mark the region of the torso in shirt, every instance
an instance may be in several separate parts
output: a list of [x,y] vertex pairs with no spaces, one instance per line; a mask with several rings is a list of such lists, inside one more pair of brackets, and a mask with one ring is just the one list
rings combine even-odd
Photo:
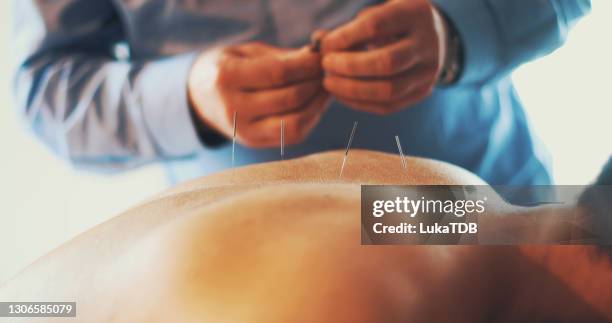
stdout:
[[132,57],[172,55],[196,49],[203,49],[213,46],[252,41],[257,40],[284,47],[302,46],[307,42],[312,32],[319,28],[330,29],[349,21],[361,9],[375,1],[360,0],[356,1],[342,0],[318,0],[314,1],[266,0],[255,1],[243,0],[226,1],[214,0],[210,1],[198,0],[115,0],[127,28],[126,33],[132,49]]

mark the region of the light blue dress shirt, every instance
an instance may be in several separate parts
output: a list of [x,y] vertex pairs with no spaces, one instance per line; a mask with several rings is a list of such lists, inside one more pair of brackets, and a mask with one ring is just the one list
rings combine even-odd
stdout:
[[[373,1],[207,0],[56,0],[52,1],[16,0],[15,6],[15,42],[11,45],[16,58],[15,91],[20,112],[36,134],[56,153],[77,166],[100,171],[119,171],[152,162],[164,162],[172,181],[176,182],[228,168],[231,164],[231,147],[227,145],[211,147],[199,141],[189,111],[186,87],[188,73],[196,54],[213,46],[257,40],[281,46],[301,46],[307,43],[311,31],[320,28],[330,29],[348,21]],[[525,62],[547,54],[562,45],[571,26],[591,9],[589,0],[435,0],[437,4],[450,19],[461,36],[464,54],[463,72],[455,85],[437,88],[430,97],[415,106],[393,115],[383,117],[359,112],[334,103],[304,144],[286,148],[287,158],[345,147],[353,121],[360,121],[353,147],[396,152],[394,136],[399,134],[406,154],[443,160],[469,169],[491,184],[530,185],[551,183],[547,153],[535,138],[510,78],[513,69]],[[279,149],[256,150],[238,147],[237,165],[279,160]],[[120,59],[121,48],[130,55]]]

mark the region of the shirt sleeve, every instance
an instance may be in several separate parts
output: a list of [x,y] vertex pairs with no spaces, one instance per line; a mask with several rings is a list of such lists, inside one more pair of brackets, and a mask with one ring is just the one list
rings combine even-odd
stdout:
[[[183,158],[196,154],[203,146],[198,137],[190,111],[186,84],[195,53],[137,61],[120,61],[112,54],[115,44],[124,40],[124,31],[117,14],[110,1],[24,1],[15,1],[16,10],[15,43],[18,61],[14,81],[17,105],[22,115],[35,134],[56,153],[79,167],[102,171],[117,171],[160,160]],[[88,10],[78,10],[77,4],[87,3]],[[84,12],[92,14],[83,17]]]
[[461,37],[463,46],[463,71],[457,83],[481,83],[506,75],[519,65],[552,52],[563,44],[567,36],[568,30],[583,16],[590,12],[591,6],[591,0],[463,0],[433,0],[436,4],[450,19]]

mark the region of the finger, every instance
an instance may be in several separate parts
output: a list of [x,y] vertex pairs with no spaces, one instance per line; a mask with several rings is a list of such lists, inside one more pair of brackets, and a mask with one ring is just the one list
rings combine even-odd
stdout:
[[320,52],[321,46],[321,42],[323,38],[328,32],[327,30],[322,29],[318,29],[311,34],[310,44],[309,45],[309,49],[314,52]]
[[334,76],[329,76],[325,77],[323,84],[326,90],[335,95],[343,98],[356,100],[376,102],[387,102],[394,101],[404,96],[425,84],[430,84],[434,72],[429,68],[424,68],[406,72],[392,78],[380,79],[371,79],[367,80]]
[[384,37],[388,37],[409,31],[410,22],[410,18],[404,10],[398,10],[395,5],[389,3],[371,7],[365,10],[353,20],[346,24],[328,33],[322,41],[321,47],[323,53],[335,51],[347,50],[377,39]]
[[405,96],[394,101],[384,103],[378,102],[373,102],[357,100],[339,97],[337,97],[337,100],[349,107],[361,111],[381,115],[386,115],[398,112],[416,104],[430,95],[434,87],[430,85],[423,85]]
[[292,84],[318,78],[322,75],[322,70],[320,62],[320,55],[312,52],[306,48],[301,48],[303,49],[290,51],[276,55],[267,55],[255,57],[228,57],[221,63],[220,81],[229,86],[240,88],[246,90],[255,90],[282,87]]
[[417,64],[420,60],[421,56],[416,47],[416,41],[406,38],[380,48],[367,51],[352,52],[348,51],[342,52],[336,52],[325,55],[322,62],[323,68],[326,72],[338,75],[352,77],[377,77],[392,76],[407,70]]
[[236,94],[238,97],[236,101],[232,102],[237,107],[241,114],[250,118],[258,118],[280,114],[284,114],[298,110],[303,109],[318,92],[322,91],[322,83],[318,80],[298,83],[286,87],[267,90],[248,92],[240,92]]
[[281,121],[282,119],[284,124],[285,144],[292,145],[302,142],[316,125],[317,125],[325,110],[330,97],[328,93],[321,92],[311,100],[307,108],[290,114],[272,116],[251,124],[248,130],[252,135],[250,140],[246,144],[254,148],[275,147],[280,146]]
[[249,43],[238,44],[230,47],[226,49],[226,50],[234,55],[245,58],[246,57],[258,57],[268,55],[275,55],[288,52],[295,49],[283,48],[269,45],[263,42],[247,42]]

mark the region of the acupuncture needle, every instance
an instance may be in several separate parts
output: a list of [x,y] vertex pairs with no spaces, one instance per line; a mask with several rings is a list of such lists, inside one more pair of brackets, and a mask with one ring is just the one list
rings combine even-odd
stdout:
[[356,130],[358,123],[359,122],[355,121],[350,135],[349,139],[344,155],[341,167],[340,174],[340,178],[342,177],[343,171],[344,168],[348,158],[348,154],[351,147],[352,143]]
[[237,111],[234,111],[233,116],[233,126],[232,145],[232,167],[234,166],[235,162],[235,147],[236,143],[237,123]]
[[400,141],[400,140],[398,135],[395,136],[396,141],[400,156],[400,158],[403,168],[405,169],[407,168],[407,164],[405,158]]
[[284,121],[285,120],[281,119],[281,126],[280,145],[280,149],[281,159],[284,160]]

